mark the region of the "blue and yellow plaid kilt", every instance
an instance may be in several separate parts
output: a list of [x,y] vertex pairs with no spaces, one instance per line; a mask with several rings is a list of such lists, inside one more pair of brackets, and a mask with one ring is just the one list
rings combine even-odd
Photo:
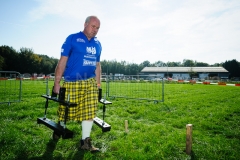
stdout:
[[[90,79],[73,82],[64,82],[62,87],[66,87],[65,98],[66,101],[69,94],[69,99],[70,103],[74,103],[78,105],[76,105],[70,106],[68,110],[67,120],[81,121],[86,120],[92,119],[96,117],[97,106],[98,102],[98,90],[95,78],[90,78]],[[65,106],[61,104],[60,105],[57,112],[59,117],[59,121],[64,121],[65,111]]]

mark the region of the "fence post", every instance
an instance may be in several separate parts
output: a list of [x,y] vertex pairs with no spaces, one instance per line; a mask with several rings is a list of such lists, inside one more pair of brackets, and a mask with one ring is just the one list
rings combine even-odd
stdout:
[[125,120],[125,132],[128,133],[128,120]]
[[164,102],[164,81],[162,77],[162,102]]
[[191,154],[192,146],[192,124],[187,124],[186,127],[186,154],[190,155]]

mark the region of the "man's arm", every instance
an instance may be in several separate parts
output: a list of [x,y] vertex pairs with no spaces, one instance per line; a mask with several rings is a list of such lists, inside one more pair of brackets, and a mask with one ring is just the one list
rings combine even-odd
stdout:
[[58,94],[59,94],[59,92],[61,85],[60,87],[60,82],[65,69],[68,58],[69,57],[63,56],[62,55],[56,67],[55,72],[54,88],[54,92]]
[[96,75],[96,80],[99,88],[101,85],[101,66],[100,62],[97,62],[95,73]]

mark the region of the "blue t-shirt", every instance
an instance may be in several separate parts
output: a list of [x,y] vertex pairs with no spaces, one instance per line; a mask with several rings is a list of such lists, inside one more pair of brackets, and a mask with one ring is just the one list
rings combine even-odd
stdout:
[[84,80],[95,77],[96,63],[100,61],[100,57],[102,49],[101,44],[97,39],[96,37],[95,37],[90,40],[89,41],[83,32],[79,32],[79,33],[69,35],[66,40],[62,46],[61,52],[61,56],[66,56],[69,58],[68,59],[64,73],[64,80],[69,82],[74,81],[80,80]]

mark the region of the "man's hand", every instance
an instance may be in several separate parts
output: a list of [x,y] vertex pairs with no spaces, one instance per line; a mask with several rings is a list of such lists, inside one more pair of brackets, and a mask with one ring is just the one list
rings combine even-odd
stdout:
[[59,94],[60,86],[61,88],[60,84],[54,84],[54,88],[53,92],[57,94]]

